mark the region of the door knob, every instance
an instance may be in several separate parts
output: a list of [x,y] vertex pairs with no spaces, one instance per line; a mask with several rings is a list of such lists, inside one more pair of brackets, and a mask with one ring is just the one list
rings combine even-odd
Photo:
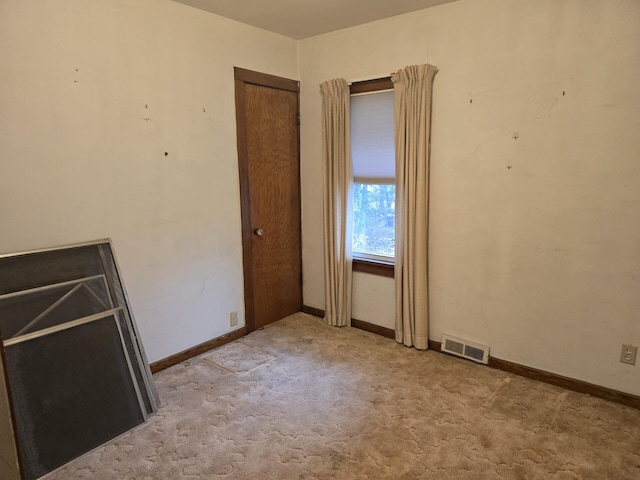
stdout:
[[260,237],[263,236],[264,232],[263,229],[259,228],[258,228],[254,230],[254,233],[255,235]]

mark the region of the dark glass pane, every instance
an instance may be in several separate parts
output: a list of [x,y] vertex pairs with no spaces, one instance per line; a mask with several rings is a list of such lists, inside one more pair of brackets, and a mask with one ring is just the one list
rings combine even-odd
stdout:
[[27,479],[38,478],[80,455],[123,433],[144,421],[122,346],[116,322],[112,315],[89,323],[5,347],[9,385],[14,404],[21,457]]
[[110,301],[104,277],[77,281],[70,284],[48,288],[41,290],[27,290],[18,296],[0,297],[0,330],[5,340],[15,336],[22,335],[69,322],[110,309]]
[[4,294],[27,289],[91,276],[103,273],[103,269],[97,245],[79,247],[33,253],[0,259],[0,294]]

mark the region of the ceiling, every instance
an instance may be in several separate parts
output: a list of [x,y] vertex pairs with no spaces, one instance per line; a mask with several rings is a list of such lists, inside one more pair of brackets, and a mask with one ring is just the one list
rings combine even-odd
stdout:
[[301,39],[333,31],[451,2],[456,0],[174,0],[212,13],[296,39]]

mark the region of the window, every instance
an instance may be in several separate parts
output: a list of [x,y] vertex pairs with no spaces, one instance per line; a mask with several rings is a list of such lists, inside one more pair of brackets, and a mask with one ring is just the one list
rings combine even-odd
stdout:
[[395,186],[385,184],[359,183],[354,184],[353,249],[357,256],[374,259],[378,259],[388,261],[394,257],[395,251]]
[[[392,276],[395,251],[395,158],[394,135],[394,109],[392,83],[390,79],[381,79],[376,81],[354,83],[351,88],[351,142],[354,182],[353,217],[353,240],[354,269]],[[384,272],[371,270],[372,266],[385,266]],[[363,264],[369,265],[364,269],[357,268]]]

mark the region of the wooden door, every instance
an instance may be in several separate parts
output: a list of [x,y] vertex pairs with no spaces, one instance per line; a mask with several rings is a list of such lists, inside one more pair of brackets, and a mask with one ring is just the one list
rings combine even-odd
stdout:
[[235,68],[236,107],[242,227],[246,323],[249,332],[300,311],[302,301],[299,148],[298,111],[299,107],[299,83],[295,81]]

